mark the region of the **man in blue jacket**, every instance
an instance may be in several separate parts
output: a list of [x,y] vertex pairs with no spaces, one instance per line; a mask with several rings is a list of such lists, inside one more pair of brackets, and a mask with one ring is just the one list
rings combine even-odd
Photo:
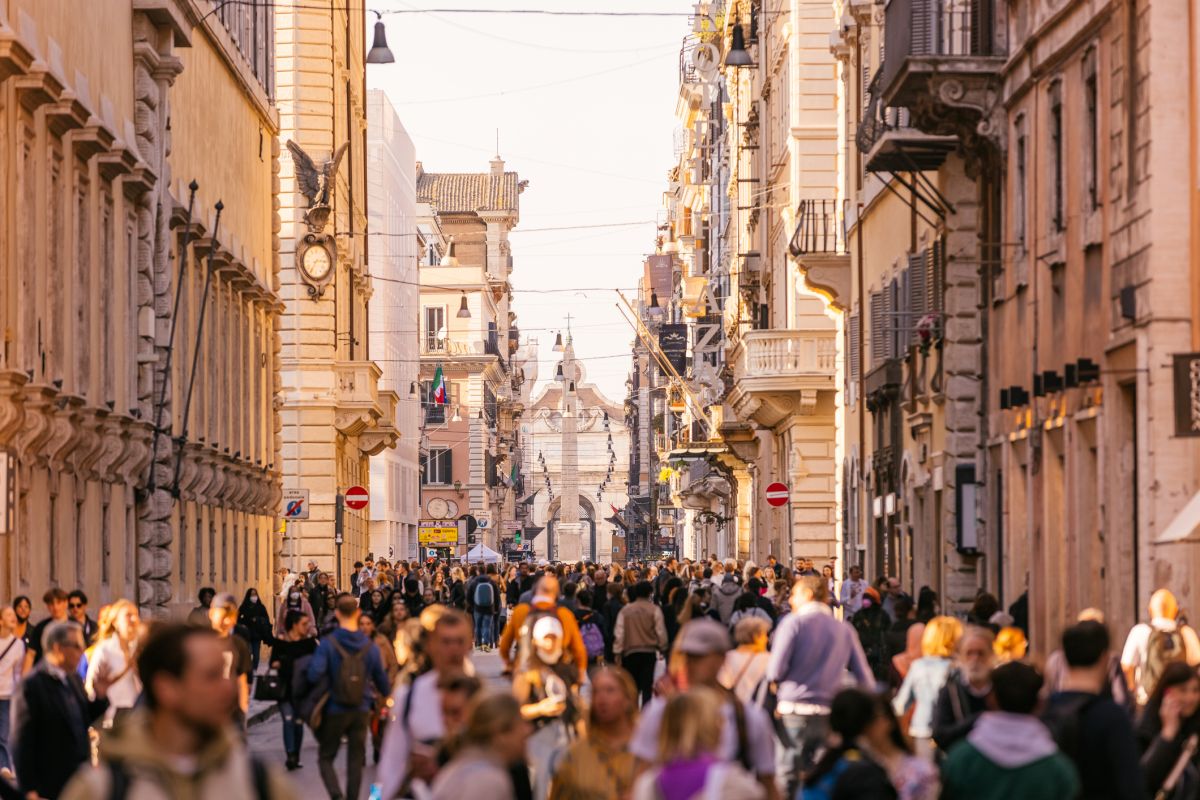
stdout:
[[[365,745],[371,717],[379,698],[390,696],[391,688],[378,649],[366,635],[358,630],[358,601],[348,593],[342,593],[336,598],[335,611],[338,627],[322,641],[308,665],[307,676],[310,686],[327,680],[329,691],[317,735],[319,746],[319,769],[329,795],[333,800],[358,799],[365,761]],[[340,789],[334,763],[343,735],[347,740],[347,782],[345,795]]]

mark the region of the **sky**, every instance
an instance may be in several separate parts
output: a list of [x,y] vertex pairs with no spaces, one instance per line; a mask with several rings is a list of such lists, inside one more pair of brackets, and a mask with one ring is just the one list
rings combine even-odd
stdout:
[[[577,355],[584,363],[585,377],[618,404],[623,401],[634,333],[618,312],[617,287],[632,300],[645,255],[652,252],[673,152],[679,52],[692,6],[685,0],[368,0],[368,9],[381,11],[396,64],[368,66],[368,84],[386,92],[416,146],[417,157],[427,171],[487,171],[499,137],[499,151],[507,166],[530,184],[521,197],[520,224],[512,234],[514,305],[522,338],[537,338],[539,349],[539,386],[553,376],[557,355],[551,351],[556,331],[566,328],[568,313]],[[673,12],[671,17],[587,17],[505,14],[392,13],[388,11],[447,8]]]

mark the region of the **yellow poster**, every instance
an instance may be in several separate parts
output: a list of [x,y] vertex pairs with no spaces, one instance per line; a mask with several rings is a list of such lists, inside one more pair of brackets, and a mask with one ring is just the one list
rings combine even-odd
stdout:
[[418,539],[421,546],[435,547],[444,546],[454,546],[458,544],[458,530],[457,525],[433,524],[428,525],[423,523],[418,528]]

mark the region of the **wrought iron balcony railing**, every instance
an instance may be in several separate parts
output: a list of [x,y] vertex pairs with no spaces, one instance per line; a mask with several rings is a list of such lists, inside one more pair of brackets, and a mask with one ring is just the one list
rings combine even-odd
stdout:
[[842,207],[834,198],[800,200],[797,225],[788,248],[794,257],[806,254],[838,254],[845,253],[845,217]]

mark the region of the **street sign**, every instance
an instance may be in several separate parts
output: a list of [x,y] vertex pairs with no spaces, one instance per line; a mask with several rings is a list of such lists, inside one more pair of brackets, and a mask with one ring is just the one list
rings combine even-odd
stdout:
[[441,521],[423,520],[419,522],[418,533],[419,544],[426,547],[441,546],[453,546],[459,543],[459,529],[456,521]]
[[435,548],[426,548],[426,555],[428,559],[433,559],[437,558],[438,552]]
[[514,520],[507,520],[503,522],[503,528],[508,531],[518,531],[522,529],[523,525],[521,522]]
[[477,528],[484,529],[489,528],[490,521],[486,518],[481,517],[477,518]]
[[790,494],[789,489],[785,484],[778,482],[774,482],[766,487],[765,496],[768,504],[774,507],[780,507],[785,505],[789,502]]
[[309,519],[309,503],[310,495],[308,489],[284,489],[282,494],[283,510],[282,516],[286,519],[295,520]]
[[366,507],[369,501],[369,493],[364,487],[358,486],[353,486],[346,491],[345,498],[345,503],[347,507],[353,510],[360,510]]

